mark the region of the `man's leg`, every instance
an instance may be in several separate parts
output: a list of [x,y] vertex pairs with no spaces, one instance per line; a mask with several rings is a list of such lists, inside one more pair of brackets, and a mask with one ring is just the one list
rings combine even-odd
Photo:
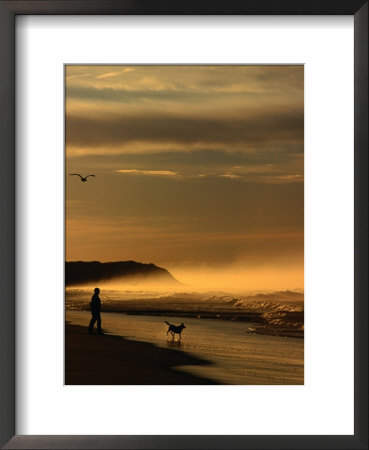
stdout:
[[95,323],[97,319],[95,314],[92,314],[92,316],[88,329],[89,333],[92,333],[93,332],[93,328]]
[[98,312],[96,316],[97,324],[97,330],[100,335],[102,333],[101,324],[101,319],[100,312]]

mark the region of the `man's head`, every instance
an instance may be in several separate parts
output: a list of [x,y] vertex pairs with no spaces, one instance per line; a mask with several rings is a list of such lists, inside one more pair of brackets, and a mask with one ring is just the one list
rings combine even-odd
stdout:
[[94,291],[97,295],[98,294],[100,293],[100,289],[99,288],[95,288]]

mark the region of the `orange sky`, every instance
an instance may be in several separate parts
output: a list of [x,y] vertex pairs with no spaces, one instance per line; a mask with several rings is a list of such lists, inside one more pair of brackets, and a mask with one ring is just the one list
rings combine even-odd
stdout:
[[[66,259],[111,261],[124,260],[151,262],[169,268],[220,267],[287,268],[299,269],[296,284],[303,285],[304,160],[303,145],[304,102],[303,66],[66,66]],[[78,177],[67,175],[76,172],[85,175],[92,173],[97,175],[83,184]]]

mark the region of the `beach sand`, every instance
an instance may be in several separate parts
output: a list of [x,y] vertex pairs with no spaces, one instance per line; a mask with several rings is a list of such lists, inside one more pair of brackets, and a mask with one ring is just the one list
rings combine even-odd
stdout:
[[109,335],[89,335],[86,327],[77,326],[67,323],[65,329],[65,385],[140,385],[144,384],[155,385],[192,385],[217,384],[217,382],[175,370],[174,366],[184,366],[188,365],[195,366],[210,364],[209,362],[180,351],[158,347],[152,344],[128,340],[119,336]]

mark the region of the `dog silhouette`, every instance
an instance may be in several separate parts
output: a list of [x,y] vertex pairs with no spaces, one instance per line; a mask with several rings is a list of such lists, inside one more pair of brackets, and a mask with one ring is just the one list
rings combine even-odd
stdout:
[[182,324],[178,326],[168,323],[170,322],[165,321],[165,323],[168,325],[167,336],[169,332],[171,333],[173,340],[176,333],[177,334],[179,335],[179,339],[181,339],[181,333],[184,328],[186,328],[184,324],[182,322]]

